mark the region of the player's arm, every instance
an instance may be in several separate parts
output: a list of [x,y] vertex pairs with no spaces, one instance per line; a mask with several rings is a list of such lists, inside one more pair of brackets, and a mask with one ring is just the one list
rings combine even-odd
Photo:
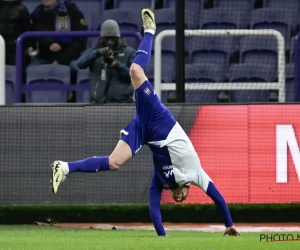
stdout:
[[220,193],[216,187],[213,182],[209,181],[209,182],[206,193],[214,202],[217,208],[221,213],[224,221],[225,223],[226,231],[225,229],[224,236],[225,234],[234,235],[239,235],[239,234],[233,224],[229,209],[228,208],[227,204],[221,193]]
[[160,208],[160,204],[162,192],[162,188],[157,179],[156,178],[155,174],[153,174],[150,185],[149,192],[149,206],[151,218],[158,236],[166,236],[166,234],[164,228],[162,224],[162,220]]

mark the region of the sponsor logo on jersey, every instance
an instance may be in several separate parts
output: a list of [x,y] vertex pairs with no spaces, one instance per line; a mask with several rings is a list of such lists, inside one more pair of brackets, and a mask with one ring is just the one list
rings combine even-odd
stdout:
[[144,92],[148,95],[152,94],[151,93],[150,89],[148,87],[146,88],[145,88]]
[[162,169],[164,170],[168,170],[173,169],[173,166],[171,165],[169,166],[163,166]]

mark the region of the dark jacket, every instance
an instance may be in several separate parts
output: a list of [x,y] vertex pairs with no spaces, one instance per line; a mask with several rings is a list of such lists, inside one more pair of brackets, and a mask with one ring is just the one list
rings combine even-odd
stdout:
[[[17,38],[23,33],[31,30],[31,25],[30,16],[28,11],[26,7],[19,1],[4,1],[6,2],[0,0],[0,33],[3,37],[5,41],[6,51],[6,65],[15,65],[16,51],[16,46]],[[26,39],[24,42],[24,49],[28,49],[30,47],[36,47],[32,39]]]
[[[86,47],[87,37],[45,37],[39,38],[37,40],[39,47],[39,58],[48,60],[52,62],[56,61],[60,64],[68,65],[71,61],[77,59]],[[58,5],[50,10],[46,9],[42,3],[36,7],[31,16],[33,23],[33,31],[55,31],[56,27],[55,23],[58,12]],[[70,18],[71,27],[71,31],[80,31],[87,30],[88,28],[85,22],[83,15],[74,3],[65,2],[66,7],[68,15]],[[50,51],[49,46],[54,43],[58,43],[62,49],[58,52],[54,52]]]
[[[133,88],[130,77],[129,73],[129,69],[135,56],[136,52],[133,48],[127,46],[122,36],[119,40],[117,46],[114,50],[114,56],[118,63],[115,68],[104,67],[103,63],[104,57],[98,53],[99,49],[100,48],[104,47],[100,39],[96,47],[88,50],[77,60],[77,66],[82,69],[89,67],[90,71],[90,94],[92,103],[133,103]],[[106,76],[103,79],[103,74]]]

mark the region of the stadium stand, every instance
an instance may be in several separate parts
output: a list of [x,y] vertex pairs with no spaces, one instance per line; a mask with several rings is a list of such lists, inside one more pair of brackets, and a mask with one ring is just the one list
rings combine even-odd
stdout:
[[[185,21],[186,19],[187,28],[192,29],[198,28],[200,16],[199,13],[205,8],[205,4],[207,0],[186,0],[185,3]],[[175,9],[175,6],[176,0],[164,0],[163,4],[163,8],[171,8]]]
[[[26,84],[37,87],[50,87],[54,89],[56,86],[60,86],[63,84],[70,84],[70,67],[63,65],[44,64],[46,65],[40,65],[28,67],[26,71],[27,73],[27,80]],[[29,103],[65,103],[67,100],[67,91],[59,91],[53,90],[49,91],[37,90],[39,91],[31,91],[26,93],[26,101]]]
[[246,28],[248,24],[247,23],[246,14],[244,10],[237,10],[229,8],[215,8],[211,9],[205,9],[201,11],[200,16],[199,28],[202,29],[241,29]]
[[[169,83],[174,82],[175,78],[175,71],[168,65],[162,65],[161,72],[161,77],[162,83]],[[154,78],[154,67],[153,63],[151,63],[146,67],[145,72],[149,81],[153,84]],[[163,91],[161,96],[161,100],[166,103],[167,101],[168,103],[168,91]]]
[[[189,64],[185,66],[185,79],[187,83],[195,83],[199,84],[203,83],[224,82],[225,78],[225,74],[223,65],[218,64],[200,63],[198,64]],[[201,90],[202,91],[196,90],[186,90],[186,102],[193,103],[208,103],[217,102],[219,91]]]
[[290,48],[289,61],[290,63],[294,62],[294,51],[296,39],[296,37],[292,37],[291,40]]
[[214,7],[217,8],[225,8],[230,9],[235,12],[238,10],[242,11],[244,15],[244,27],[247,28],[249,27],[250,21],[250,17],[248,13],[249,13],[254,9],[254,5],[256,0],[214,0]]
[[[286,71],[287,86],[286,97],[291,102],[293,98],[294,65],[294,45],[297,32],[300,28],[300,21],[298,17],[300,12],[300,0],[295,0],[185,0],[185,23],[187,29],[271,29],[275,29],[282,33],[285,39],[286,59]],[[272,78],[266,76],[270,71],[268,64],[272,64],[276,71],[277,63],[277,40],[270,37],[262,36],[247,36],[240,39],[234,38],[222,39],[214,36],[210,37],[196,37],[186,38],[187,67],[189,78],[191,74],[192,65],[198,64],[197,69],[204,63],[223,64],[227,70],[225,77],[230,75],[230,81],[236,81],[237,71],[241,73],[246,64],[263,63],[261,70],[255,74],[253,70],[249,70],[249,74],[243,79],[254,79],[268,81]],[[146,6],[151,6],[152,0],[69,0],[76,4],[84,15],[90,30],[99,29],[99,25],[106,19],[113,18],[119,23],[121,31],[136,31],[142,33],[143,29],[139,15],[140,9]],[[175,29],[176,20],[175,13],[175,6],[176,0],[156,0],[155,2],[158,7],[155,11],[157,26],[157,34],[161,31],[167,29]],[[163,40],[162,47],[162,69],[170,67],[174,69],[176,65],[175,56],[176,47],[175,38],[168,37]],[[268,100],[269,91],[256,90],[254,94],[260,93],[256,99],[250,95],[247,100],[253,101],[260,100]],[[13,96],[13,81],[7,76],[10,85],[7,89],[6,99],[7,103],[11,103]],[[24,0],[23,2],[30,12],[42,1],[39,0]],[[78,75],[77,84],[87,84],[87,72],[79,71]],[[138,45],[137,39],[133,37],[126,37],[127,43],[136,49]],[[244,95],[237,91],[232,100],[245,102]],[[86,93],[80,93],[78,102],[85,102],[90,96]],[[89,38],[89,47],[93,47],[96,43],[97,38]],[[266,75],[261,77],[262,69],[266,70]],[[236,61],[232,58],[238,54]],[[52,94],[56,91],[47,91]],[[28,97],[29,101],[34,99]],[[239,96],[244,97],[239,100]],[[191,93],[187,96],[192,97]],[[151,61],[153,62],[153,55]]]
[[[84,85],[82,84],[89,86],[89,69],[81,69],[77,71],[77,84],[80,85]],[[90,101],[90,94],[89,90],[87,91],[78,91],[76,97],[77,104],[78,103],[89,103]]]
[[294,70],[295,66],[294,63],[290,63],[286,65],[285,73],[286,81],[286,102],[293,102],[295,99],[295,90],[294,81]]
[[5,104],[13,104],[14,102],[14,93],[15,85],[16,71],[16,67],[11,65],[6,65],[5,68]]
[[[240,63],[242,64],[232,65],[229,70],[229,81],[232,82],[274,82],[277,77],[277,70],[273,66],[268,64],[248,63]],[[268,102],[270,93],[268,90],[238,90],[231,92],[232,99],[236,102]]]
[[240,63],[260,63],[269,64],[273,65],[273,67],[277,68],[278,57],[277,40],[272,36],[246,36],[241,38],[240,43]]
[[290,46],[290,42],[291,34],[293,27],[297,24],[293,23],[293,18],[290,13],[286,11],[282,11],[282,9],[276,8],[263,8],[261,9],[257,9],[252,11],[251,14],[251,28],[254,29],[274,29],[278,31],[284,36],[286,43],[285,42],[286,48],[286,50],[288,50]]
[[189,52],[190,63],[203,63],[218,64],[222,65],[228,69],[230,62],[230,57],[236,49],[235,46],[235,37],[229,37],[226,38],[222,37],[203,37],[195,36],[190,38],[188,46]]
[[69,2],[71,2],[75,3],[79,9],[83,14],[88,25],[89,30],[95,30],[97,27],[98,26],[99,18],[102,14],[102,13],[105,9],[105,0],[73,0]]
[[171,29],[175,29],[176,25],[175,27],[176,20],[175,11],[176,10],[169,8],[165,9],[161,9],[155,10],[156,26],[156,34],[164,30]]
[[137,0],[139,1],[133,0],[114,0],[114,8],[125,9],[131,9],[140,10],[146,7],[151,7],[152,1],[153,0]]

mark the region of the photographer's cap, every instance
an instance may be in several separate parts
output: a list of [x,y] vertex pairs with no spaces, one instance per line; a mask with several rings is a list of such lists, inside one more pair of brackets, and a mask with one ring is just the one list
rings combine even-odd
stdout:
[[119,26],[117,22],[111,19],[104,21],[103,24],[101,26],[101,37],[120,37],[120,31]]

